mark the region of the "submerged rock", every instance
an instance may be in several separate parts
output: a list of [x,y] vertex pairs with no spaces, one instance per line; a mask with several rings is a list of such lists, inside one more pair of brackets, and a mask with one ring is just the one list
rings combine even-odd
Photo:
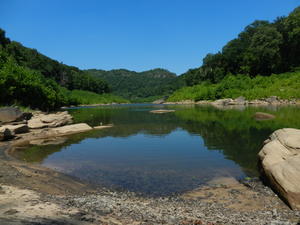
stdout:
[[276,131],[271,135],[269,139],[265,141],[265,145],[264,146],[259,153],[259,157],[261,161],[262,167],[266,176],[274,188],[284,199],[293,209],[300,209],[300,130],[296,129],[289,128],[285,128]]
[[175,112],[175,110],[167,110],[161,109],[159,110],[153,110],[149,112],[152,113],[161,114],[166,113]]
[[256,112],[254,116],[255,119],[258,120],[268,120],[276,118],[274,117],[276,116],[268,113],[260,112]]

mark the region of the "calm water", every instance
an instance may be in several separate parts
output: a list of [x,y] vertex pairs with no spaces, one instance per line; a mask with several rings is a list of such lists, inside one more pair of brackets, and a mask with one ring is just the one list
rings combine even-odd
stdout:
[[[90,182],[116,189],[128,190],[149,195],[167,195],[190,190],[215,178],[222,176],[226,176],[238,178],[258,176],[257,165],[257,154],[263,142],[274,130],[285,127],[291,127],[300,128],[300,108],[295,107],[265,108],[256,108],[218,109],[211,106],[178,106],[144,105],[137,105],[92,107],[69,109],[70,113],[74,116],[76,122],[85,122],[93,126],[112,123],[114,127],[103,130],[94,130],[90,132],[74,135],[58,145],[30,146],[23,151],[19,151],[16,156],[29,162],[38,163]],[[252,117],[256,111],[268,112],[276,115],[276,119],[268,121],[256,121]],[[162,108],[175,109],[175,112],[164,114],[153,114],[148,111]]]

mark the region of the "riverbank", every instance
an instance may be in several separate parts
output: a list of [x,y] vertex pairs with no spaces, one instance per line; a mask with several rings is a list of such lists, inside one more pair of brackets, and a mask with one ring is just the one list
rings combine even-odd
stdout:
[[[4,224],[126,224],[295,224],[299,222],[300,212],[291,210],[267,187],[258,180],[238,181],[231,177],[214,178],[205,185],[189,192],[168,197],[144,197],[130,192],[110,190],[99,186],[94,186],[53,170],[42,167],[36,164],[31,164],[16,160],[12,155],[15,149],[23,148],[28,143],[43,144],[62,140],[53,137],[45,140],[42,135],[37,139],[31,139],[37,137],[32,133],[20,134],[16,138],[2,143],[0,149],[0,184],[1,188],[0,201],[4,203],[0,210],[0,221]],[[50,130],[58,128],[45,127],[34,130],[41,135]],[[48,119],[42,117],[42,121],[51,121]],[[65,135],[59,138],[67,139],[69,137]],[[53,126],[59,123],[52,121]],[[46,126],[52,126],[48,122]],[[73,125],[61,125],[63,127]]]
[[239,182],[231,178],[215,179],[206,185],[196,190],[181,195],[163,198],[151,198],[138,196],[133,193],[125,192],[118,192],[87,184],[52,170],[18,161],[7,155],[13,143],[9,145],[2,145],[0,149],[0,169],[1,173],[0,180],[1,191],[0,196],[0,201],[6,203],[0,210],[0,221],[10,224],[33,224],[37,223],[46,224],[272,224],[297,224],[300,212],[289,209],[272,191],[257,180]]
[[199,101],[187,100],[172,102],[161,102],[161,104],[170,105],[174,104],[177,105],[191,104],[202,105],[208,104],[211,105],[218,107],[227,106],[253,106],[280,105],[300,105],[300,100],[298,99],[286,100],[288,99],[280,99],[279,97],[275,96],[271,96],[271,97],[252,100],[247,100],[245,97],[241,96],[235,99],[230,98],[214,100],[201,100]]
[[36,165],[25,163],[17,160],[10,156],[9,152],[14,148],[14,141],[0,146],[0,184],[1,188],[0,201],[6,203],[0,210],[0,221],[6,224],[110,224],[298,224],[300,216],[300,211],[293,211],[278,198],[271,189],[265,186],[258,180],[243,181],[239,182],[231,177],[214,179],[206,185],[185,194],[162,198],[142,197],[130,192],[119,192],[88,184],[55,171]]

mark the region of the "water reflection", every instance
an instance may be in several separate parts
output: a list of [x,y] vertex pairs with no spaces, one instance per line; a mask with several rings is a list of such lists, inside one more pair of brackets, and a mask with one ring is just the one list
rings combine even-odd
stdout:
[[[300,109],[296,107],[288,107],[266,108],[256,107],[220,109],[209,106],[164,106],[142,105],[127,105],[129,106],[99,107],[92,107],[72,109],[70,111],[74,117],[75,122],[85,122],[93,126],[111,123],[115,126],[104,130],[94,130],[90,132],[74,135],[61,144],[42,146],[31,146],[25,150],[17,153],[17,157],[30,162],[37,162],[47,166],[95,183],[115,188],[119,188],[148,194],[163,195],[189,190],[217,176],[227,176],[240,177],[257,175],[257,154],[263,142],[274,130],[285,127],[300,128],[300,122],[298,118]],[[277,119],[266,121],[256,121],[253,117],[256,111],[273,113]],[[161,108],[175,109],[175,113],[159,114],[149,113],[154,107]]]

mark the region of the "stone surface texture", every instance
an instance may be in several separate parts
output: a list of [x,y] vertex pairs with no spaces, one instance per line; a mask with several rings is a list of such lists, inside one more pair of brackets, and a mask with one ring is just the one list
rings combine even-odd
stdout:
[[290,206],[293,209],[300,209],[300,129],[285,128],[276,131],[271,135],[269,139],[265,141],[265,144],[259,153],[259,157],[261,161],[262,167],[266,176],[270,182],[271,185]]

